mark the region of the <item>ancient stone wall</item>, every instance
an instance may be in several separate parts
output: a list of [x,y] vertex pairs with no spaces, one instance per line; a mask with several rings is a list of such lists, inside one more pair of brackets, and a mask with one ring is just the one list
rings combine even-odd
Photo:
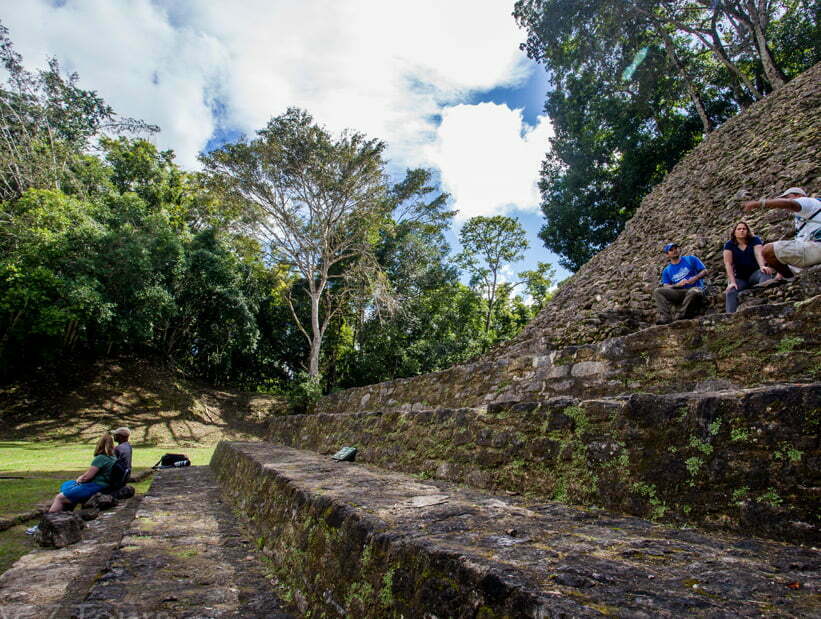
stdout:
[[718,314],[645,329],[640,332],[581,346],[572,346],[539,354],[521,354],[513,358],[489,358],[436,373],[345,390],[322,398],[314,409],[321,413],[339,413],[363,411],[414,410],[436,407],[479,407],[506,401],[540,400],[558,396],[571,396],[585,399],[634,392],[668,393],[710,389],[746,387],[781,381],[816,381],[821,379],[821,336],[817,327],[821,318],[821,294],[801,303],[753,306],[733,314]]
[[816,543],[821,532],[817,498],[802,489],[815,487],[820,464],[821,383],[807,386],[782,385],[746,390],[668,395],[636,394],[620,398],[580,401],[570,398],[556,398],[540,402],[502,403],[479,409],[439,409],[411,412],[300,415],[278,418],[271,423],[269,439],[277,444],[329,454],[346,445],[358,447],[357,461],[431,478],[453,481],[488,490],[516,492],[578,505],[592,505],[657,520],[730,528],[786,541]]
[[741,219],[748,221],[756,234],[767,240],[777,240],[790,231],[792,222],[783,209],[743,213],[735,194],[746,189],[755,197],[773,197],[791,186],[801,186],[809,193],[821,193],[821,76],[821,62],[779,90],[722,125],[676,165],[666,178],[650,192],[618,238],[561,286],[551,303],[512,341],[496,350],[494,357],[509,357],[526,352],[597,341],[628,332],[652,321],[654,309],[651,293],[667,260],[661,251],[662,245],[673,240],[681,244],[684,253],[698,255],[711,271],[710,277],[721,290],[726,284],[721,252],[732,226]]

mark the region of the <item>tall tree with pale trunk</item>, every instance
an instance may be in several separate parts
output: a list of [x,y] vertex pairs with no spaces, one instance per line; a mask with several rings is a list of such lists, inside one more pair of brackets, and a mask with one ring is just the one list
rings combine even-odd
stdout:
[[366,294],[375,305],[390,299],[389,285],[373,254],[378,227],[390,209],[383,169],[383,142],[348,131],[335,138],[305,111],[291,107],[286,113],[271,120],[255,139],[229,144],[202,157],[206,176],[212,187],[245,205],[248,220],[268,243],[271,260],[288,268],[295,282],[300,282],[310,301],[310,317],[306,320],[298,313],[293,293],[300,286],[289,286],[285,293],[296,325],[309,343],[308,374],[314,378],[320,375],[320,354],[324,335],[332,319],[347,303],[351,294]]

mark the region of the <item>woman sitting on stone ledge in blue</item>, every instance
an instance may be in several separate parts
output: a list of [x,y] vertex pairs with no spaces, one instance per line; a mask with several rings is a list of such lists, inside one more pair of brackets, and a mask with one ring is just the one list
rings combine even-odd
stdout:
[[58,512],[73,504],[85,502],[95,494],[104,490],[109,486],[111,469],[116,461],[114,454],[114,441],[110,433],[106,432],[98,441],[95,447],[93,459],[88,469],[75,480],[67,481],[61,485],[61,491],[55,497],[48,512]]
[[761,238],[754,235],[746,222],[742,221],[736,224],[730,234],[730,238],[723,246],[723,259],[727,275],[728,283],[725,293],[725,312],[734,313],[738,306],[738,293],[742,290],[762,283],[772,279],[774,270],[767,266],[762,252],[763,242]]

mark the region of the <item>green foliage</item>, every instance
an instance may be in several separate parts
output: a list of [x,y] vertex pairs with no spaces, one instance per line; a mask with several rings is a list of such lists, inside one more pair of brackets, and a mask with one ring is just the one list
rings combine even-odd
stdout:
[[773,507],[779,507],[783,502],[783,498],[778,495],[777,491],[773,488],[769,488],[766,492],[759,496],[756,500],[761,503],[765,503]]
[[487,310],[485,324],[485,333],[489,332],[500,285],[499,279],[502,268],[508,264],[522,259],[528,246],[525,231],[516,219],[503,216],[484,217],[478,216],[470,219],[464,224],[459,234],[462,251],[455,259],[471,275],[471,286],[481,291],[487,302]]
[[300,372],[290,384],[290,387],[287,393],[289,408],[294,414],[303,414],[309,412],[311,407],[322,395],[322,386],[319,377],[312,376],[305,372]]
[[732,442],[743,442],[748,440],[750,436],[750,432],[744,428],[732,428],[730,438]]
[[[805,0],[764,3],[716,3],[652,2],[645,0],[517,0],[513,15],[528,37],[522,47],[530,57],[544,65],[552,83],[544,106],[556,130],[541,171],[542,208],[546,221],[540,235],[546,246],[560,255],[562,265],[574,271],[617,236],[642,199],[673,165],[708,132],[785,81],[819,61],[817,8]],[[739,22],[760,19],[767,25],[764,35],[768,45],[761,45]],[[763,7],[766,15],[750,16]]]
[[789,353],[804,343],[805,339],[799,336],[791,337],[786,336],[780,340],[776,350],[777,352],[782,354]]
[[699,472],[704,463],[703,458],[693,456],[685,460],[685,465],[691,477],[695,477]]
[[689,446],[696,449],[700,452],[705,455],[709,455],[713,453],[714,449],[712,445],[694,436],[690,437]]
[[[273,119],[252,140],[240,140],[204,156],[205,173],[192,174],[176,165],[172,151],[160,151],[148,141],[116,134],[153,131],[157,128],[118,116],[94,91],[79,89],[77,75],[64,76],[55,60],[37,74],[26,73],[5,29],[0,26],[0,56],[9,76],[9,86],[0,93],[0,277],[0,377],[7,378],[43,364],[114,355],[144,355],[219,385],[288,394],[294,407],[305,410],[325,389],[353,386],[438,370],[473,358],[498,341],[515,336],[549,296],[554,272],[547,263],[520,275],[522,282],[498,284],[498,269],[518,257],[526,243],[521,227],[511,218],[490,218],[465,226],[465,240],[478,274],[494,270],[493,286],[463,286],[444,237],[453,215],[430,170],[412,169],[394,183],[386,180],[381,142],[350,131],[333,137],[302,110],[292,109]],[[528,306],[513,290],[522,283],[534,302]]]

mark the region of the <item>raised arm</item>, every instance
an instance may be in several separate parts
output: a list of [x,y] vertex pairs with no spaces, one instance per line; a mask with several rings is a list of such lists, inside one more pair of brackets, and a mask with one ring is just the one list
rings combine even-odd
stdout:
[[788,210],[794,212],[801,212],[801,206],[794,200],[787,198],[763,199],[757,200],[747,201],[743,203],[743,209],[746,211],[751,211],[760,208],[778,208]]

